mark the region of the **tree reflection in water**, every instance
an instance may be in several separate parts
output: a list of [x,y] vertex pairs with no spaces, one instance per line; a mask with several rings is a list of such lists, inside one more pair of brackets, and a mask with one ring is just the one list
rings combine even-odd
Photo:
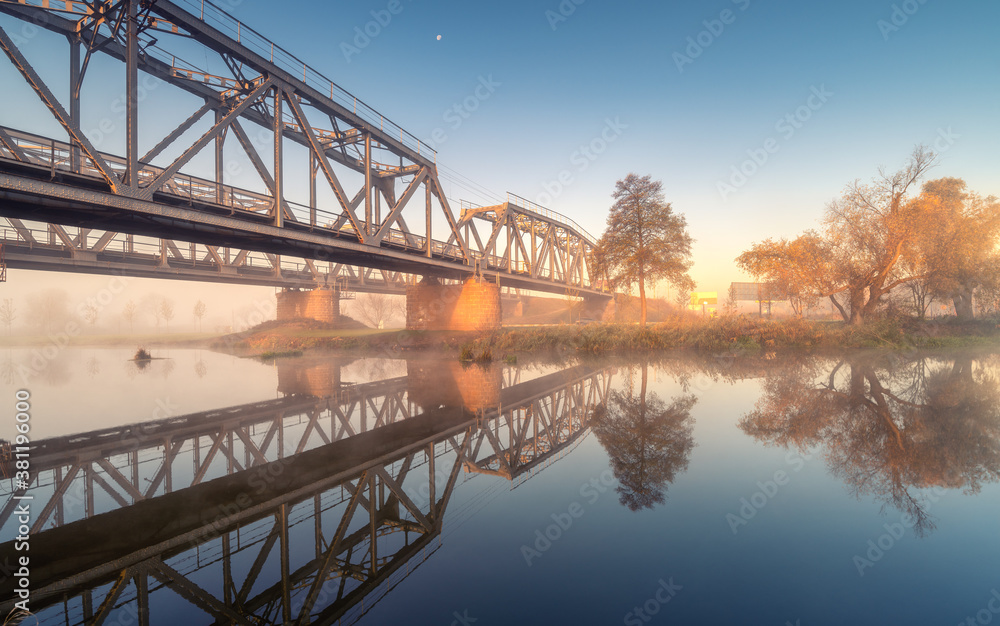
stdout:
[[746,433],[768,444],[801,450],[822,445],[831,471],[848,485],[855,496],[870,495],[886,504],[912,516],[915,531],[919,536],[935,528],[919,490],[935,487],[978,492],[983,485],[1000,479],[1000,386],[994,373],[984,363],[965,357],[945,362],[917,358],[907,359],[892,355],[859,355],[845,358],[831,366],[818,360],[767,373],[756,409],[743,417],[739,425]]
[[621,504],[633,511],[652,507],[665,501],[665,492],[678,473],[687,469],[690,452],[694,446],[691,410],[697,399],[692,395],[676,397],[669,406],[654,393],[647,393],[648,364],[644,362],[641,366],[641,389],[637,396],[632,390],[611,392],[606,405],[599,407],[595,413],[594,433],[609,455],[613,472],[620,485],[615,489],[619,494]]

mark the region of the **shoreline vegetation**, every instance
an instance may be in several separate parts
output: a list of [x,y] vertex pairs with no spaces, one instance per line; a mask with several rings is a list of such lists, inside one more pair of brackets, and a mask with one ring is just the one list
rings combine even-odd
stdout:
[[[845,349],[928,350],[955,348],[1000,348],[1000,319],[993,318],[964,321],[949,316],[924,320],[904,317],[883,319],[856,326],[837,321],[794,318],[770,319],[744,314],[731,314],[710,318],[678,312],[645,326],[627,322],[600,322],[530,326],[507,326],[497,330],[476,332],[338,328],[310,320],[269,321],[241,332],[223,335],[141,337],[143,346],[201,348],[265,361],[301,356],[308,351],[341,352],[376,358],[394,358],[409,354],[436,352],[467,362],[513,361],[527,357],[544,358],[555,355],[598,355],[653,354],[672,350],[717,355],[746,355],[779,352],[816,352]],[[136,346],[138,337],[122,335],[114,336],[75,336],[68,346]],[[51,343],[51,337],[18,337],[2,343],[9,347],[32,347]]]
[[783,351],[813,352],[846,349],[926,350],[975,347],[1000,348],[1000,323],[996,320],[957,321],[953,317],[921,321],[913,319],[887,319],[860,325],[798,319],[771,320],[743,315],[735,315],[706,319],[688,315],[679,316],[645,326],[627,323],[599,323],[526,327],[506,327],[495,331],[469,332],[390,330],[348,333],[304,327],[293,322],[283,325],[268,324],[266,328],[221,337],[208,346],[214,350],[255,357],[297,356],[306,351],[341,351],[375,357],[396,357],[411,353],[441,352],[466,362],[514,361],[519,357],[574,354],[581,355],[616,355],[680,350],[712,354],[764,354]]

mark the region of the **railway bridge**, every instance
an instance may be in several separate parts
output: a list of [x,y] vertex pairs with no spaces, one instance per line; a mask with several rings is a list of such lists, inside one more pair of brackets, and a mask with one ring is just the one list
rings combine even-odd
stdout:
[[[0,116],[0,217],[6,218],[10,236],[3,241],[8,267],[273,285],[291,290],[279,294],[279,310],[301,311],[302,300],[327,300],[352,289],[407,293],[407,327],[466,329],[498,326],[501,287],[583,297],[598,306],[611,298],[590,273],[590,257],[596,240],[574,221],[511,194],[493,206],[462,205],[457,213],[442,188],[435,150],[271,40],[206,0],[0,0],[0,12],[47,33],[46,66],[64,52],[70,84],[55,86],[37,71],[17,30],[0,28],[0,48],[35,96],[7,104]],[[124,72],[124,153],[101,151],[83,114],[103,104],[83,101],[101,90],[82,90],[97,56]],[[139,114],[144,98],[182,113],[174,119]],[[45,120],[62,135],[38,134],[23,127],[27,118]],[[252,175],[239,177],[226,170],[234,154],[252,166]],[[141,90],[146,79],[164,87]]]

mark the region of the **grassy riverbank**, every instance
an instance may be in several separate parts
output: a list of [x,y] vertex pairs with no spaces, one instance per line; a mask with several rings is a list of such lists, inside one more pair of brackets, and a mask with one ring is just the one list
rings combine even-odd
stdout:
[[979,320],[967,324],[948,319],[919,322],[915,320],[886,320],[855,327],[836,322],[797,320],[770,320],[747,316],[732,316],[709,319],[682,315],[667,321],[642,327],[634,324],[594,324],[506,328],[493,332],[469,333],[441,331],[371,330],[336,330],[305,322],[281,324],[269,322],[249,331],[217,339],[210,346],[217,350],[246,355],[276,354],[312,350],[345,351],[359,356],[392,357],[408,353],[436,351],[464,360],[486,361],[510,359],[528,355],[591,354],[619,354],[673,350],[687,350],[711,353],[765,353],[784,350],[819,350],[848,348],[925,349],[960,347],[1000,347],[1000,328],[996,321]]
[[363,356],[384,357],[398,356],[401,352],[432,350],[457,353],[461,343],[474,339],[473,334],[442,331],[419,332],[399,329],[339,328],[310,320],[293,320],[286,322],[269,321],[243,332],[222,336],[209,343],[211,349],[243,356],[253,356],[268,358],[311,350],[345,351]]
[[[561,325],[505,328],[490,332],[410,331],[399,329],[339,328],[309,320],[264,323],[244,332],[221,336],[209,334],[77,336],[67,338],[63,345],[179,347],[206,347],[231,354],[275,358],[315,350],[348,352],[356,356],[393,357],[420,352],[436,352],[469,361],[503,360],[532,355],[545,356],[572,354],[621,354],[675,350],[739,354],[766,353],[785,350],[880,349],[1000,348],[1000,325],[996,319],[961,323],[951,317],[925,321],[901,319],[879,321],[855,327],[838,322],[789,319],[775,320],[733,315],[710,319],[689,315],[677,315],[642,328],[636,324],[613,324]],[[56,342],[52,337],[14,337],[0,343],[15,347],[35,347]]]
[[1000,347],[1000,327],[995,320],[961,323],[951,320],[924,321],[908,320],[886,320],[859,326],[848,326],[841,323],[800,320],[770,320],[744,316],[733,316],[707,320],[679,317],[673,320],[644,327],[625,324],[590,324],[585,326],[509,329],[480,335],[462,344],[459,355],[466,360],[496,360],[524,354],[542,352],[570,352],[594,354],[643,352],[684,349],[715,353],[767,352],[781,350],[812,350],[842,348],[922,349],[985,346]]

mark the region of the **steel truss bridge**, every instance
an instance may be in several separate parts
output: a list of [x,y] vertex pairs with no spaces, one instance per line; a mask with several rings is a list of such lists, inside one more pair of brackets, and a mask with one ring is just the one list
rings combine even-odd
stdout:
[[[32,511],[41,511],[32,528],[32,608],[42,624],[150,623],[149,606],[168,588],[220,624],[309,624],[352,623],[432,554],[441,542],[444,514],[462,470],[525,479],[562,455],[587,432],[594,408],[608,396],[611,371],[578,366],[522,382],[516,369],[504,371],[496,408],[444,406],[423,410],[410,398],[408,377],[341,386],[325,397],[295,394],[274,400],[41,441],[32,452],[34,474],[28,489],[12,493],[33,496]],[[13,598],[12,576],[2,582],[4,598]],[[9,502],[2,514],[5,523],[14,508]],[[10,541],[0,546],[0,553],[13,553]],[[0,609],[6,616],[14,600],[5,601]]]
[[[59,252],[37,245],[32,229],[10,222],[16,241],[5,241],[9,267],[96,272],[120,271],[136,275],[263,284],[320,286],[343,279],[360,283],[357,267],[383,271],[378,289],[397,289],[414,275],[460,280],[479,274],[510,287],[582,296],[602,293],[591,280],[588,263],[594,240],[576,222],[512,196],[494,207],[468,207],[457,217],[442,189],[434,150],[273,42],[205,0],[0,0],[1,12],[67,39],[68,97],[60,100],[26,57],[17,37],[0,27],[0,48],[37,96],[34,102],[7,102],[8,109],[47,111],[65,133],[65,139],[41,136],[0,125],[0,216],[34,223],[54,232],[63,248]],[[82,103],[88,69],[96,55],[118,61],[125,74],[125,154],[101,153],[86,132],[82,112],[108,103]],[[188,106],[191,114],[163,136],[160,123],[140,114],[140,74],[163,82],[151,97]],[[227,153],[239,152],[253,167],[256,190],[227,183]],[[139,257],[129,239],[142,236],[159,241],[159,252]],[[251,252],[269,254],[270,276],[252,266],[245,266]],[[100,232],[94,236],[63,234],[67,225]],[[140,147],[139,135],[161,137],[154,145]],[[303,157],[303,167],[288,167],[286,155]],[[297,259],[286,270],[282,257]]]
[[[0,264],[19,269],[73,272],[119,276],[186,280],[306,289],[326,286],[338,289],[342,298],[354,292],[367,293],[405,294],[407,286],[416,282],[421,277],[403,272],[330,262],[323,262],[234,248],[154,238],[89,228],[27,222],[16,218],[0,218]],[[518,297],[521,291],[515,288],[502,286],[502,297]]]

